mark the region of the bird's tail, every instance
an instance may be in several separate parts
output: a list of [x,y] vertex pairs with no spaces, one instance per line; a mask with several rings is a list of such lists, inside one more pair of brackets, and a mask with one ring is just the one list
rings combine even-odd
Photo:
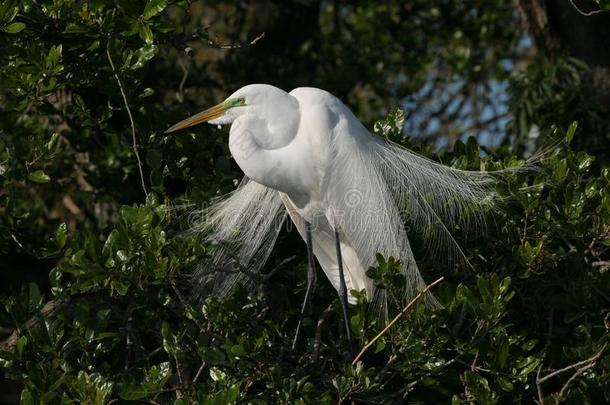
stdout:
[[[448,167],[421,156],[399,145],[371,135],[363,127],[359,132],[357,128],[352,131],[356,136],[334,138],[331,146],[333,161],[323,185],[324,197],[334,212],[340,213],[336,218],[336,225],[344,231],[361,260],[364,268],[377,265],[374,256],[378,253],[400,260],[405,277],[404,296],[409,300],[425,287],[412,251],[410,236],[419,234],[426,245],[428,254],[443,259],[443,263],[452,263],[466,257],[453,235],[455,230],[466,231],[480,231],[485,228],[485,212],[496,204],[497,196],[493,189],[498,178],[491,173],[466,171]],[[385,308],[386,292],[378,289],[375,294],[376,308]],[[437,301],[428,293],[424,300],[434,307]]]

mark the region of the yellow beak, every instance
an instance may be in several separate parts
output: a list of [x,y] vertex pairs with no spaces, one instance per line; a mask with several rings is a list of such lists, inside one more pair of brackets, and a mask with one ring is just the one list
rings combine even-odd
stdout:
[[223,115],[227,108],[224,103],[221,103],[179,122],[166,130],[165,133],[169,133],[184,129],[189,127],[221,117]]

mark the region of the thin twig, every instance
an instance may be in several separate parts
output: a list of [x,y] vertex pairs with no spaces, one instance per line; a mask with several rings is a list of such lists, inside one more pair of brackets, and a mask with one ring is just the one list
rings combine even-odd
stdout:
[[147,189],[145,183],[142,161],[139,154],[134,121],[122,83],[119,77],[112,59],[110,51],[110,40],[107,43],[106,51],[108,60],[119,87],[130,122],[132,134],[132,148],[136,157],[138,165],[142,188],[146,197],[148,194]]
[[542,387],[540,381],[540,375],[542,367],[541,363],[537,370],[536,377],[536,384],[537,392],[539,403],[539,405],[544,405],[544,395],[542,389]]
[[405,394],[411,391],[412,389],[426,378],[436,375],[457,361],[457,357],[450,360],[444,364],[438,367],[430,372],[423,375],[411,382],[402,390]]
[[180,383],[180,389],[176,389],[176,398],[179,399],[182,397],[182,388],[186,388],[185,384],[184,386],[184,381],[182,377],[182,370],[178,361],[178,358],[175,353],[173,356],[176,363],[176,372],[178,375],[178,380]]
[[194,385],[197,381],[201,374],[206,364],[204,360],[201,365],[196,373],[196,374],[193,380],[192,381],[192,385]]
[[40,311],[23,324],[17,326],[7,338],[0,342],[0,351],[11,351],[25,331],[28,331],[36,326],[45,320],[52,318],[70,302],[70,298],[63,298],[61,299],[52,300],[46,303]]
[[248,46],[253,45],[255,44],[265,36],[265,32],[263,32],[248,43],[246,44],[234,44],[236,45],[221,44],[216,41],[210,40],[208,40],[208,44],[215,47],[219,49],[237,49],[241,48],[245,45]]
[[[543,351],[545,354],[550,346],[552,335],[553,327],[554,313],[554,309],[551,309],[549,315],[548,319],[549,323],[547,334],[547,338]],[[544,397],[540,379],[540,374],[542,370],[542,362],[537,370],[536,377],[536,385],[539,405],[544,405]]]
[[548,374],[540,379],[539,382],[542,383],[566,371],[583,366],[596,361],[602,354],[605,350],[608,344],[605,344],[600,351],[593,356],[587,359],[578,362]]
[[380,338],[405,314],[406,314],[411,307],[427,292],[432,288],[444,280],[444,277],[440,277],[440,278],[428,285],[414,298],[405,306],[401,312],[397,314],[387,326],[367,344],[365,345],[352,362],[352,366],[356,364],[368,349]]
[[398,355],[392,354],[386,363],[381,370],[377,373],[375,377],[375,381],[380,381],[381,377],[398,359]]
[[595,366],[595,362],[591,362],[591,363],[580,368],[568,379],[561,389],[559,393],[559,397],[563,398],[570,384],[574,381],[585,371]]
[[584,16],[589,16],[607,11],[607,10],[600,9],[596,10],[592,10],[587,12],[583,11],[575,4],[573,0],[570,0],[570,2],[574,9],[580,14]]
[[265,280],[268,280],[280,270],[287,264],[294,260],[298,256],[294,255],[280,261],[272,270],[265,274],[263,276]]
[[333,311],[333,306],[331,303],[322,313],[317,323],[314,340],[312,355],[312,362],[317,362],[320,352],[321,341],[322,333],[322,327],[329,318]]
[[[179,290],[176,285],[174,279],[170,279],[170,284],[172,288],[179,300],[183,307],[188,311],[190,311],[194,313],[196,312],[184,297]],[[194,316],[193,315],[192,319],[195,324],[201,329],[199,330],[206,330],[206,327]]]
[[183,75],[180,82],[178,92],[178,99],[181,103],[184,99],[184,86],[188,77],[189,73],[189,71],[186,67],[182,59],[178,59],[178,63],[183,71]]

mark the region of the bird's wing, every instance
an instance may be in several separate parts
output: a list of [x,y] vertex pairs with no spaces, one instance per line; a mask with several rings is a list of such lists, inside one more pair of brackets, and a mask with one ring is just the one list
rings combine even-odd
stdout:
[[[334,231],[330,224],[325,217],[317,217],[316,223],[312,225],[312,239],[313,251],[322,269],[335,289],[339,290],[339,270],[337,262],[335,238]],[[365,271],[355,251],[351,245],[348,238],[344,235],[340,235],[342,259],[346,285],[348,292],[348,300],[352,305],[356,303],[356,298],[349,293],[353,289],[359,291],[364,290],[369,294],[373,294],[373,286],[371,281],[366,275]],[[305,224],[304,219],[300,214],[298,209],[286,194],[279,192],[281,198],[291,219],[302,238],[306,243]]]
[[209,207],[197,212],[193,218],[191,232],[204,234],[206,241],[213,246],[211,258],[201,263],[197,272],[198,280],[201,284],[199,294],[203,288],[218,296],[224,296],[230,292],[234,285],[238,282],[255,280],[272,250],[286,216],[286,211],[279,196],[276,191],[244,177],[237,189],[231,193],[222,197]]
[[482,223],[484,210],[492,201],[491,187],[494,178],[484,173],[462,171],[447,167],[420,156],[398,145],[372,135],[348,111],[343,113],[333,132],[330,144],[332,156],[322,184],[322,196],[329,210],[327,215],[333,224],[339,226],[350,241],[364,268],[375,265],[376,252],[401,260],[406,278],[406,296],[412,296],[425,286],[415,262],[405,227],[405,222],[411,231],[421,233],[431,253],[458,258],[462,253],[451,232],[456,227],[471,229]]

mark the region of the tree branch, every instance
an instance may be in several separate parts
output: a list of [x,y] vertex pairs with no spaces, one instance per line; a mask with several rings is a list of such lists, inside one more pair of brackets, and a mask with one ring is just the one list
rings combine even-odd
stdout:
[[0,342],[0,351],[11,351],[14,347],[21,336],[22,336],[24,331],[28,331],[33,328],[46,319],[54,316],[69,302],[69,298],[53,300],[46,303],[40,311],[22,325],[16,328],[9,337]]
[[585,371],[595,366],[595,362],[592,362],[578,369],[577,370],[566,382],[561,389],[559,393],[560,397],[564,397],[566,392],[569,387],[569,385],[573,382]]
[[580,14],[584,16],[590,16],[607,11],[602,9],[587,11],[588,12],[583,11],[577,6],[573,0],[569,0],[574,9]]
[[397,314],[387,326],[367,344],[365,345],[352,362],[352,367],[356,364],[368,349],[380,338],[405,314],[406,314],[413,305],[427,292],[432,288],[444,280],[444,277],[440,277],[440,278],[428,285],[415,297],[407,304],[401,312]]
[[566,371],[568,371],[574,368],[580,367],[596,361],[602,354],[605,350],[608,344],[605,344],[595,355],[589,358],[573,364],[563,368],[550,373],[539,380],[540,384]]
[[551,32],[547,17],[546,7],[543,0],[518,0],[518,8],[524,17],[523,20],[539,51],[551,58],[555,56],[559,48],[557,40]]
[[539,403],[540,405],[544,405],[544,395],[542,389],[542,383],[560,374],[575,368],[578,370],[569,378],[560,390],[559,395],[563,397],[572,383],[585,371],[593,367],[609,344],[605,344],[596,354],[591,357],[550,373],[540,379],[541,365],[538,369],[536,377],[536,381]]
[[119,77],[112,59],[110,51],[110,41],[108,41],[106,48],[107,57],[113,73],[118,84],[128,116],[130,121],[132,136],[132,148],[136,157],[141,181],[141,185],[145,195],[148,196],[147,188],[146,188],[142,162],[138,149],[139,147],[137,141],[135,126],[133,118],[128,102],[126,95],[124,91],[122,83]]
[[317,323],[314,340],[312,355],[312,362],[316,362],[319,358],[321,342],[322,332],[322,327],[324,323],[328,320],[333,311],[333,305],[331,304],[324,310],[319,319]]

